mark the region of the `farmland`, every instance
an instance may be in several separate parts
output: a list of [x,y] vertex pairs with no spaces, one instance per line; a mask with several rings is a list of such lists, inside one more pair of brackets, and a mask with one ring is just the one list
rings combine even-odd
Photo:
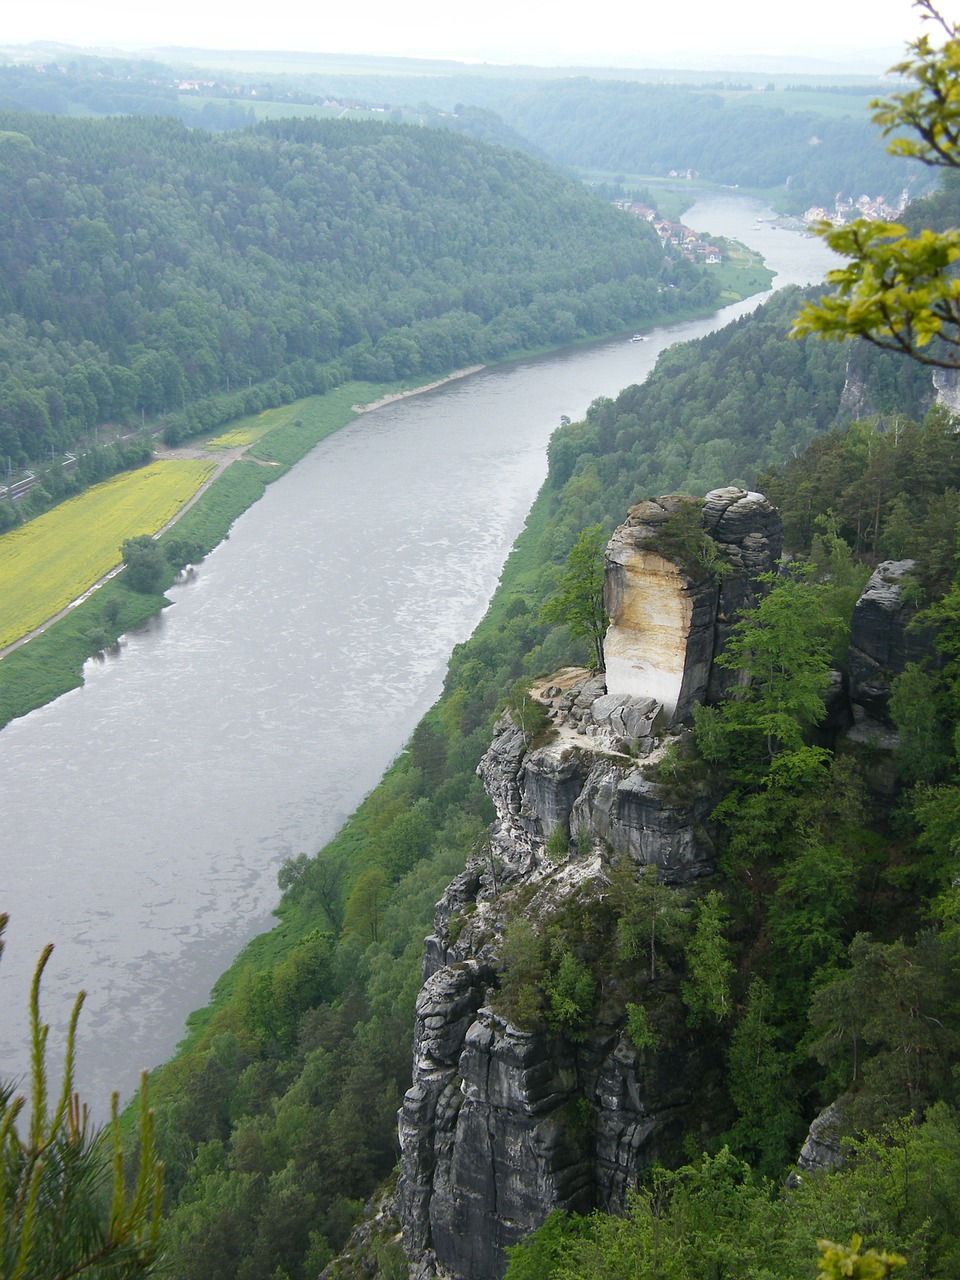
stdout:
[[262,439],[265,435],[295,418],[302,408],[311,402],[307,400],[301,400],[293,404],[265,410],[257,414],[239,420],[228,430],[207,441],[204,447],[210,450],[229,450],[241,447],[246,447]]
[[5,603],[0,624],[0,649],[22,637],[71,603],[119,563],[122,541],[141,534],[153,534],[173,518],[216,468],[212,461],[177,460],[157,461],[142,469],[118,475],[0,538],[0,598]]

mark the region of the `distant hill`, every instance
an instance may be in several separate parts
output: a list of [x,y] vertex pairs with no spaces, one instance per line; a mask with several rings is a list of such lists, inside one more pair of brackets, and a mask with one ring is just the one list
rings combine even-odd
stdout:
[[[326,388],[352,375],[379,381],[433,373],[615,330],[710,303],[718,287],[702,270],[682,263],[668,291],[661,286],[664,258],[654,229],[614,209],[557,171],[515,150],[495,148],[444,131],[370,122],[307,120],[265,123],[245,132],[215,135],[160,118],[70,119],[0,112],[0,454],[16,463],[48,454],[98,422],[178,411],[183,431]],[[197,407],[219,395],[216,410]]]
[[238,53],[204,50],[161,50],[149,61],[37,49],[30,61],[0,67],[0,105],[63,114],[168,114],[210,130],[235,129],[259,119],[354,113],[450,129],[541,155],[582,175],[640,179],[693,171],[701,180],[771,191],[782,208],[798,213],[811,204],[831,205],[836,194],[884,196],[893,202],[906,185],[914,197],[929,188],[929,175],[919,167],[890,157],[869,118],[869,102],[890,90],[873,76],[806,75],[797,70],[684,72],[656,70],[513,67],[301,53]]

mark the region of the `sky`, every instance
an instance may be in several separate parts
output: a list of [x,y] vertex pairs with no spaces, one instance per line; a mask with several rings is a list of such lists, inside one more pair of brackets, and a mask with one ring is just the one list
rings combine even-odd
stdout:
[[[536,5],[509,0],[482,0],[460,5],[450,0],[415,0],[409,5],[390,0],[329,3],[282,0],[165,0],[151,5],[122,0],[37,0],[33,3],[8,3],[0,20],[0,46],[50,40],[88,48],[173,46],[216,49],[281,50],[448,58],[506,63],[640,67],[653,65],[710,66],[752,65],[775,56],[800,55],[880,71],[901,56],[905,42],[921,30],[918,14],[908,0],[804,0],[799,4],[781,4],[774,0],[686,0],[681,6],[656,0],[562,0]],[[943,7],[949,18],[960,18],[960,0],[947,0]]]

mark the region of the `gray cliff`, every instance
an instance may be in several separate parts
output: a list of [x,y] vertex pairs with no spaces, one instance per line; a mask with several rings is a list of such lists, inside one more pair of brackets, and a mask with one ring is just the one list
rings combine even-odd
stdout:
[[[689,1031],[677,996],[683,954],[654,971],[637,958],[628,973],[608,966],[587,1024],[575,1032],[544,1015],[514,1019],[504,1000],[509,950],[504,944],[518,921],[538,938],[561,938],[565,920],[594,935],[595,953],[614,960],[620,887],[649,881],[649,867],[688,909],[710,881],[715,855],[710,815],[718,799],[705,772],[678,769],[690,731],[685,722],[693,705],[721,698],[735,677],[714,663],[743,609],[753,606],[780,554],[780,518],[762,495],[727,488],[708,495],[694,522],[678,496],[636,505],[606,551],[606,601],[612,622],[605,646],[606,676],[573,668],[555,673],[529,691],[547,710],[550,730],[536,742],[506,713],[478,770],[497,813],[488,844],[448,888],[437,909],[435,931],[426,941],[422,988],[417,1004],[412,1083],[400,1113],[401,1172],[396,1203],[412,1280],[496,1280],[506,1267],[506,1251],[555,1209],[621,1211],[645,1165],[678,1156],[681,1137],[708,1120],[721,1069],[709,1037]],[[849,682],[838,675],[828,695],[825,733],[856,746],[859,734],[892,763],[896,739],[888,718],[890,679],[929,650],[930,637],[907,628],[913,613],[904,594],[910,562],[881,564],[856,606],[852,627]],[[832,1111],[814,1124],[797,1173],[836,1162]],[[662,1030],[657,1048],[638,1048],[628,1034],[628,1001]],[[679,548],[674,535],[679,510],[688,541]]]
[[[505,1250],[541,1223],[552,1209],[621,1211],[642,1167],[669,1155],[702,1106],[713,1067],[709,1048],[678,1020],[656,1051],[637,1049],[626,1034],[626,1009],[615,989],[605,991],[586,1030],[574,1036],[542,1022],[524,1029],[511,1022],[498,999],[504,934],[519,917],[544,931],[573,911],[602,912],[615,875],[655,866],[660,879],[693,896],[713,868],[714,849],[709,814],[717,798],[702,779],[687,777],[679,787],[665,762],[683,746],[688,710],[723,687],[712,664],[741,608],[757,599],[757,575],[773,569],[780,551],[780,519],[763,496],[729,488],[710,494],[700,510],[701,537],[712,540],[703,567],[685,555],[672,560],[661,536],[665,519],[686,499],[668,498],[634,507],[607,551],[607,599],[614,625],[606,647],[607,679],[577,669],[557,673],[530,692],[549,710],[551,728],[544,742],[532,743],[508,714],[502,717],[478,771],[498,813],[487,847],[449,887],[437,910],[435,933],[426,942],[423,987],[417,1002],[413,1078],[400,1114],[401,1174],[396,1203],[414,1280],[493,1280],[505,1270]],[[667,972],[645,985],[643,998],[668,1011],[675,979]]]
[[[931,662],[935,652],[933,628],[916,624],[917,607],[907,588],[917,567],[913,560],[883,561],[874,571],[855,606],[851,622],[846,695],[840,706],[838,749],[850,752],[858,758],[867,788],[877,802],[889,803],[898,793],[897,751],[899,740],[889,713],[892,680],[903,672],[909,663]],[[831,707],[831,719],[838,719]]]
[[[448,889],[438,908],[436,933],[427,941],[423,987],[417,1002],[413,1081],[400,1115],[402,1170],[397,1204],[414,1276],[491,1280],[505,1269],[504,1251],[540,1223],[552,1208],[621,1210],[639,1167],[666,1154],[694,1108],[704,1069],[692,1038],[681,1034],[656,1054],[639,1053],[624,1035],[625,1012],[602,1009],[585,1037],[573,1039],[543,1026],[521,1030],[498,1011],[495,997],[503,932],[518,911],[541,924],[559,917],[566,908],[601,899],[610,883],[614,855],[657,865],[666,880],[687,885],[710,872],[713,847],[708,828],[709,795],[677,801],[653,775],[662,744],[651,749],[645,771],[633,757],[617,754],[607,728],[586,735],[561,704],[581,700],[591,681],[587,677],[555,697],[558,739],[526,751],[521,729],[504,715],[480,769],[498,811],[489,846]],[[546,849],[547,835],[558,828],[571,833],[569,852],[559,860]]]
[[848,663],[850,702],[872,719],[889,727],[889,699],[892,679],[903,672],[908,663],[921,661],[932,649],[932,631],[928,628],[910,627],[917,609],[909,603],[904,589],[917,565],[913,560],[882,562],[873,573],[855,607],[852,620]]

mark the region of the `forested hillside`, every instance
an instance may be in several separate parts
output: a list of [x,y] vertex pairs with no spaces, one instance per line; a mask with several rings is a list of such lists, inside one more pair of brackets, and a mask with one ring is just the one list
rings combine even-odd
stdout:
[[[237,129],[257,119],[287,115],[339,114],[343,110],[389,112],[391,118],[438,127],[529,151],[584,174],[662,177],[690,170],[703,181],[773,191],[781,208],[799,213],[813,203],[831,206],[838,193],[854,199],[865,193],[895,202],[905,186],[915,197],[930,186],[928,175],[887,154],[866,108],[871,86],[827,86],[856,92],[796,93],[789,86],[769,84],[771,92],[753,93],[749,84],[644,83],[642,73],[585,72],[574,75],[520,68],[472,70],[449,64],[438,74],[414,63],[406,75],[302,70],[295,73],[215,71],[112,59],[77,57],[40,69],[24,65],[0,66],[0,105],[59,114],[165,114],[212,130]],[[177,85],[185,76],[202,87],[179,93]]]
[[[657,1052],[681,1026],[705,1029],[722,1085],[703,1077],[706,1118],[675,1168],[646,1170],[626,1217],[557,1215],[513,1254],[506,1280],[585,1280],[613,1275],[681,1280],[720,1268],[729,1276],[799,1280],[814,1273],[816,1241],[864,1237],[867,1244],[899,1254],[904,1277],[941,1277],[956,1273],[960,1151],[957,1074],[960,1034],[956,862],[958,847],[957,552],[958,468],[955,418],[936,409],[923,421],[857,422],[833,431],[760,482],[782,504],[793,571],[779,574],[765,599],[738,628],[721,665],[751,677],[750,692],[695,711],[694,742],[669,764],[677,787],[694,787],[705,769],[722,797],[711,815],[719,825],[719,869],[704,896],[660,889],[657,979],[642,985],[641,1017],[627,1032],[642,1055]],[[863,653],[849,645],[851,608],[878,555],[918,558],[870,581],[881,596],[901,574],[898,594],[907,624],[887,669],[866,672]],[[582,965],[609,991],[632,945],[630,929],[647,916],[638,906],[617,922],[613,960],[595,943],[578,954]],[[830,667],[843,669],[842,690],[869,687],[870,711],[845,728],[838,682],[828,697]],[[796,1166],[807,1125],[820,1115],[799,1170]]]
[[[629,1213],[556,1216],[513,1253],[509,1280],[685,1280],[701,1276],[802,1280],[814,1271],[818,1236],[902,1250],[905,1280],[957,1274],[960,1188],[960,893],[957,886],[960,724],[957,420],[932,401],[929,376],[892,356],[786,337],[801,299],[791,291],[719,334],[665,352],[647,383],[593,404],[582,422],[563,422],[549,446],[549,474],[484,620],[451,660],[443,694],[384,779],[332,843],[283,864],[278,926],[248,946],[191,1023],[187,1043],[151,1082],[157,1147],[166,1169],[162,1231],[166,1273],[180,1280],[306,1280],[407,1274],[388,1208],[354,1256],[335,1261],[372,1192],[389,1184],[397,1160],[396,1111],[410,1080],[410,1048],[423,945],[443,888],[472,858],[474,887],[438,925],[438,949],[452,971],[476,958],[455,944],[486,948],[481,980],[499,1028],[554,1036],[564,1053],[599,1028],[647,1091],[632,1113],[639,1117],[677,1060],[696,1064],[695,1090],[651,1163],[618,1168]],[[172,436],[354,375],[376,379],[432,372],[710,302],[710,280],[684,265],[667,276],[653,236],[527,158],[428,130],[299,120],[214,139],[162,120],[70,121],[8,114],[0,119],[1,250],[0,449],[26,459],[106,417],[166,413]],[[475,774],[500,712],[509,710],[523,755],[552,730],[530,681],[594,656],[569,610],[585,558],[594,595],[598,547],[643,497],[737,483],[761,486],[783,510],[787,558],[736,624],[737,603],[720,619],[727,645],[716,664],[731,680],[687,725],[659,727],[655,759],[619,740],[620,768],[699,814],[704,854],[693,876],[670,881],[618,855],[600,833],[561,824],[533,850],[534,873],[584,886],[553,911],[529,910],[539,886],[501,883],[487,829],[494,811]],[[706,546],[697,502],[676,502],[656,548],[721,590],[729,549]],[[901,629],[872,667],[850,644],[850,616],[880,558],[917,557],[876,579],[875,592]],[[604,1115],[576,1066],[570,1097],[550,1120],[588,1150]],[[734,130],[755,131],[758,166],[803,141],[772,113],[743,110]],[[639,97],[609,85],[596,92],[598,136],[608,113],[628,133]],[[826,1145],[797,1178],[796,1157],[812,1122],[834,1103]],[[550,87],[538,128],[560,139],[566,88]],[[696,143],[719,172],[728,161],[720,115]],[[505,923],[479,913],[482,880],[505,902]],[[837,161],[852,138],[839,129],[822,154]],[[589,854],[597,873],[576,881]]]
[[[167,1168],[167,1241],[174,1276],[309,1279],[342,1244],[361,1205],[396,1161],[395,1113],[409,1080],[410,1038],[422,943],[442,888],[483,841],[491,810],[474,774],[498,707],[511,698],[519,706],[525,679],[586,656],[561,626],[544,624],[540,610],[581,528],[598,521],[609,531],[622,518],[626,504],[680,484],[688,473],[704,488],[730,480],[729,464],[750,481],[748,454],[708,454],[713,408],[748,387],[737,417],[754,457],[782,463],[806,434],[832,423],[840,410],[846,352],[838,348],[785,338],[797,299],[777,298],[751,319],[663,357],[647,385],[592,407],[587,420],[560,428],[551,447],[551,474],[481,628],[453,657],[443,699],[419,726],[406,752],[338,838],[320,854],[294,857],[280,874],[284,893],[278,928],[252,945],[221,983],[216,1004],[194,1020],[190,1046],[154,1079],[158,1140]],[[788,1158],[827,1082],[800,1050],[789,1052],[778,1022],[770,1050],[778,1082],[773,1094],[734,1093],[717,1114],[713,1139],[744,1109],[780,1102],[790,1122],[768,1131],[762,1118],[741,1124],[741,1151],[756,1159],[755,1139],[768,1132],[760,1156],[769,1163]],[[734,1006],[737,1020],[757,1017],[747,991],[755,960],[746,939],[760,927],[761,918],[739,937],[746,965]],[[859,838],[867,860],[856,890],[867,894],[882,863],[876,837],[866,825]],[[770,398],[786,396],[803,433],[796,442],[769,417]],[[912,930],[918,917],[901,887],[884,891],[884,921],[895,921],[898,901]],[[704,421],[703,432],[677,432],[668,412],[680,387],[692,422]],[[888,439],[881,427],[836,436],[860,458],[855,441]],[[937,419],[911,435],[931,450],[945,433]],[[856,917],[843,911],[835,927],[838,962]],[[380,1243],[382,1274],[391,1275],[392,1245]],[[790,1026],[802,1018],[801,1005],[792,1005]],[[616,457],[617,482],[603,470]],[[898,862],[912,837],[895,845]]]
[[540,87],[517,95],[500,106],[505,120],[557,162],[580,169],[661,176],[691,170],[707,181],[757,188],[786,187],[786,207],[799,212],[812,203],[832,204],[836,192],[883,194],[895,200],[902,187],[923,177],[906,164],[891,160],[866,114],[837,117],[788,111],[777,105],[776,93],[769,95],[769,104],[758,105],[756,98],[742,104],[733,96],[678,87],[577,80]]
[[437,373],[514,353],[617,330],[711,304],[719,289],[708,273],[684,262],[667,273],[656,233],[608,206],[550,168],[516,151],[496,149],[439,131],[344,121],[287,121],[218,137],[162,119],[73,120],[7,113],[0,120],[0,456],[16,465],[64,447],[97,423],[166,414],[169,438],[332,386],[351,376],[381,381]]

